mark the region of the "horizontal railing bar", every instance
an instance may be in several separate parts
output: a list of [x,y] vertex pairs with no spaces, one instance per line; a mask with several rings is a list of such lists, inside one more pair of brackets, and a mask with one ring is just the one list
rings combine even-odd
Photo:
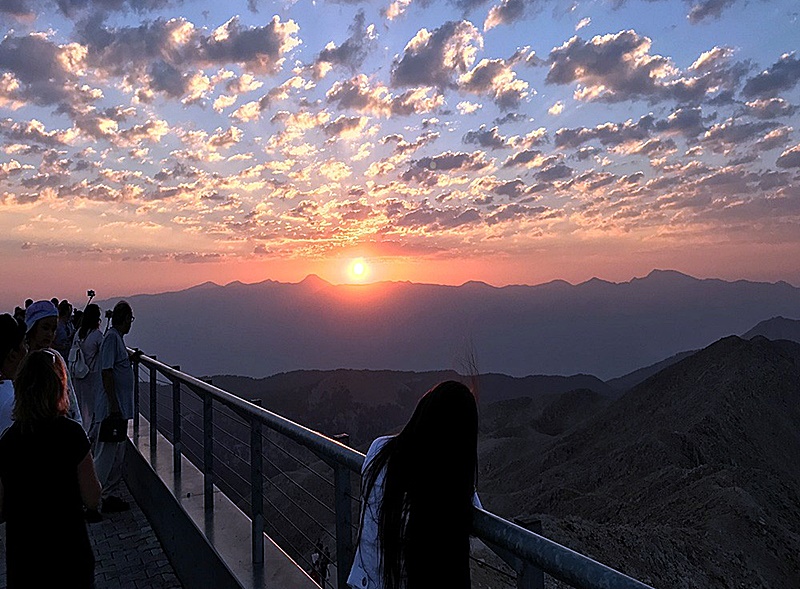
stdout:
[[651,587],[600,563],[544,537],[529,531],[494,514],[473,506],[473,531],[476,536],[511,551],[523,559],[531,562],[553,577],[570,584],[577,589],[652,589]]
[[[265,409],[257,406],[213,385],[209,384],[150,357],[143,354],[139,357],[142,365],[155,368],[163,374],[180,380],[195,390],[211,394],[214,399],[247,416],[255,416],[266,426],[281,433],[287,437],[302,444],[321,456],[327,457],[345,465],[353,471],[360,472],[364,459],[364,455],[336,441],[326,437],[321,434]],[[130,354],[135,350],[129,349]]]
[[[567,583],[578,589],[653,589],[647,585],[579,553],[479,508],[473,508],[472,533],[477,537],[508,551],[538,567],[551,576]],[[170,378],[182,382],[193,392],[201,396],[207,394],[245,418],[254,417],[271,429],[304,446],[322,458],[330,459],[357,473],[361,472],[365,456],[359,452],[308,428],[240,398],[235,395],[145,355],[139,355],[139,362]],[[294,526],[303,537],[306,535]],[[129,348],[131,354],[136,352]]]

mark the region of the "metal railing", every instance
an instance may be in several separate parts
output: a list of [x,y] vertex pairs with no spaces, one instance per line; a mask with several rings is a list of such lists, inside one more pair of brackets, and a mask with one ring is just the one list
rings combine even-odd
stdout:
[[[204,502],[206,509],[213,509],[214,486],[223,487],[215,459],[215,428],[220,431],[214,417],[226,410],[238,424],[249,428],[249,481],[223,460],[219,464],[231,473],[230,478],[249,484],[249,500],[241,493],[231,493],[249,508],[253,564],[263,564],[265,523],[264,500],[265,462],[276,472],[283,472],[264,454],[264,441],[283,451],[281,447],[265,436],[268,430],[309,450],[333,470],[333,495],[335,522],[337,589],[347,589],[347,579],[354,554],[355,525],[351,476],[360,474],[365,456],[341,443],[217,387],[148,356],[129,350],[132,355],[135,377],[135,400],[134,431],[139,436],[139,411],[147,408],[151,451],[156,447],[159,428],[173,444],[173,469],[180,473],[182,454],[197,464],[204,476]],[[485,510],[474,507],[472,534],[483,541],[516,575],[513,584],[520,589],[544,589],[543,572],[578,589],[652,589],[647,585]],[[142,366],[149,370],[149,404],[140,408],[140,384],[139,371]],[[159,376],[162,389],[170,389],[171,402],[161,403],[161,409],[166,409],[171,420],[159,419]],[[191,438],[184,430],[185,424],[202,429],[202,441]],[[197,410],[190,411],[190,400],[180,394],[184,387],[193,393]],[[279,491],[301,510],[300,506],[287,493]],[[185,439],[195,446],[192,452],[187,446]],[[293,526],[298,526],[287,517],[286,521]]]

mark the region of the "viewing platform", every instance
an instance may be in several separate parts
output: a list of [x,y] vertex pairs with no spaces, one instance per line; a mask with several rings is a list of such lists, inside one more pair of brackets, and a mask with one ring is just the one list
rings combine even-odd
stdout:
[[[346,438],[333,440],[148,356],[135,357],[135,416],[129,425],[124,471],[131,511],[106,515],[102,522],[88,526],[96,558],[96,588],[124,587],[244,589],[255,588],[344,589],[352,560],[358,525],[360,472],[364,455],[346,446]],[[570,586],[585,589],[648,589],[649,586],[489,512],[476,508],[473,514],[472,587],[535,589]],[[314,568],[323,550],[330,555],[325,579]],[[5,566],[1,567],[0,588],[5,587]],[[4,526],[0,526],[0,541],[5,539]]]

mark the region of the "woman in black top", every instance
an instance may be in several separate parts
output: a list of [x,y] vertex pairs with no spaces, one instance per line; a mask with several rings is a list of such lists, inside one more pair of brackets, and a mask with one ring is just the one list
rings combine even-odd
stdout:
[[30,352],[23,362],[15,381],[14,423],[0,439],[0,517],[7,522],[6,551],[8,589],[43,587],[93,588],[94,584],[94,557],[88,535],[82,506],[97,510],[101,490],[95,471],[87,437],[80,425],[65,416],[69,406],[66,369],[60,355],[49,349]]

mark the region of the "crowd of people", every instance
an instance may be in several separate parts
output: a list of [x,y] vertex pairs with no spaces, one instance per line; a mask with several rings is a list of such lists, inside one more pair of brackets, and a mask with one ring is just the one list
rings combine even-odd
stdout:
[[[7,578],[8,588],[62,586],[81,588],[94,587],[94,559],[86,524],[99,521],[106,515],[130,509],[120,495],[128,419],[133,417],[134,372],[124,339],[135,321],[131,305],[120,300],[110,313],[110,326],[101,331],[103,312],[97,304],[87,304],[82,311],[75,311],[68,301],[29,300],[12,314],[0,314],[0,521],[6,521]],[[408,423],[398,435],[377,438],[369,448],[362,472],[362,507],[357,548],[347,585],[364,589],[470,588],[469,539],[472,505],[481,506],[476,493],[478,412],[473,392],[462,383],[447,380],[424,394]],[[312,555],[311,577],[324,588],[331,562],[329,550],[319,540]],[[42,566],[42,554],[48,554],[48,566]]]
[[[110,313],[110,326],[101,331],[102,313],[98,305],[90,304],[77,312],[67,300],[29,300],[11,314],[0,314],[0,517],[6,524],[6,560],[8,588],[63,586],[94,587],[94,559],[86,525],[109,515],[130,509],[129,504],[120,497],[127,422],[133,415],[134,374],[124,339],[135,319],[130,304],[120,300]],[[47,566],[42,566],[42,554],[48,554]]]

